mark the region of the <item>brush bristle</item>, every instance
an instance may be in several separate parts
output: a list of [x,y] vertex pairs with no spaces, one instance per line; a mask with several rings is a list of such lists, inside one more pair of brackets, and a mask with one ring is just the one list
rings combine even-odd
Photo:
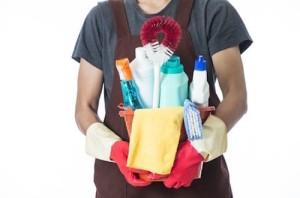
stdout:
[[162,26],[165,37],[163,41],[162,40],[162,45],[166,46],[167,47],[173,51],[175,51],[181,39],[181,33],[182,35],[180,24],[179,26],[178,22],[173,19],[169,17],[166,17],[164,21],[164,25]]
[[181,39],[181,28],[179,24],[173,18],[164,16],[156,16],[147,20],[143,25],[141,29],[141,33],[140,36],[142,43],[143,46],[149,44],[147,43],[152,43],[158,41],[157,34],[161,32],[164,33],[164,38],[161,44],[167,47],[173,51],[176,49]]
[[153,43],[159,40],[157,39],[156,35],[161,31],[161,26],[163,18],[161,16],[157,16],[149,19],[144,23],[141,29],[140,37],[142,42],[142,44],[143,46],[149,43]]

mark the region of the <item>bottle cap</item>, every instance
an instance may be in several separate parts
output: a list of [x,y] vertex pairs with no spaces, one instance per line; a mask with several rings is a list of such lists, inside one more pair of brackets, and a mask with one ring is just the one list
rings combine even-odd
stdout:
[[180,62],[180,57],[178,56],[172,55],[174,56],[171,56],[169,60],[165,63],[163,64],[161,68],[161,72],[167,74],[175,74],[180,73],[184,71],[183,65]]
[[145,48],[143,47],[138,47],[136,48],[135,49],[135,54],[136,58],[144,58],[142,59],[146,58]]
[[206,69],[206,62],[203,56],[201,54],[200,56],[199,54],[198,59],[195,60],[195,66],[194,64],[195,70],[201,71],[205,71]]
[[131,71],[129,65],[129,59],[127,58],[122,58],[124,59],[120,59],[116,60],[116,66],[119,72],[120,78],[122,80],[131,80],[133,79]]

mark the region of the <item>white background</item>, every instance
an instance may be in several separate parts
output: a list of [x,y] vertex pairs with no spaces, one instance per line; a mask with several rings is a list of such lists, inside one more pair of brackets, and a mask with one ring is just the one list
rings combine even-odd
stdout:
[[[93,183],[93,159],[84,153],[84,137],[78,130],[74,120],[74,110],[78,64],[71,59],[71,54],[81,26],[88,11],[95,5],[96,1],[75,0],[51,1],[33,0],[21,1],[1,0],[0,5],[0,142],[0,198],[63,198],[70,197],[83,198],[94,197],[95,191]],[[249,96],[249,111],[229,134],[229,146],[226,156],[230,172],[233,191],[236,198],[295,198],[300,197],[299,179],[300,175],[298,158],[300,149],[298,112],[299,90],[299,53],[299,8],[296,0],[231,0],[243,19],[254,41],[253,45],[242,55],[244,63]]]

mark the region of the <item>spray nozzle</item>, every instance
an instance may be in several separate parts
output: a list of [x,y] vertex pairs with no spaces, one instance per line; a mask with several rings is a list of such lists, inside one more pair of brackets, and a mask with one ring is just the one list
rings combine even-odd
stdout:
[[133,79],[131,71],[129,65],[129,60],[128,58],[124,58],[122,59],[116,60],[116,66],[120,76],[121,81],[122,80],[131,80]]

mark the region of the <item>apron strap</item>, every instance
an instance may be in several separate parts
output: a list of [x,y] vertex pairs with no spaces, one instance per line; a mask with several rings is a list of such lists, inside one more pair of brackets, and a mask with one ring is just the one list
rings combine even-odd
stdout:
[[179,0],[179,4],[177,10],[176,16],[175,18],[176,20],[180,25],[182,29],[187,29],[190,19],[191,11],[193,7],[194,0]]
[[[128,24],[127,17],[123,2],[122,0],[112,0],[108,1],[110,2],[114,19],[115,26],[117,35],[119,38],[130,35],[129,25]],[[190,16],[194,1],[195,0],[179,0],[179,3],[176,16],[175,18],[176,20],[180,25],[182,29],[187,29],[190,20]]]
[[130,32],[129,27],[127,20],[127,17],[124,5],[122,0],[109,0],[111,6],[114,19],[115,26],[116,30],[117,37],[120,38],[127,36],[130,36]]

